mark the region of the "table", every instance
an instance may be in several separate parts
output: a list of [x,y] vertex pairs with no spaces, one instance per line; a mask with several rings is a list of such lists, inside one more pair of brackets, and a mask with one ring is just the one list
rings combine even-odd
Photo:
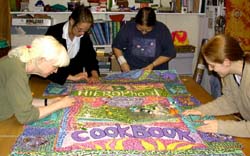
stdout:
[[[23,125],[19,124],[14,116],[11,118],[0,122],[0,128],[1,126],[0,133],[0,156],[4,156],[8,155],[11,151],[11,149],[15,142],[18,136],[22,133],[23,129]],[[185,85],[188,91],[202,103],[205,103],[209,101],[213,100],[213,97],[209,94],[198,84],[189,76],[180,76],[181,79]],[[42,97],[43,92],[49,82],[50,81],[46,80],[36,77],[32,77],[30,81],[30,84],[31,88],[34,93],[34,97]],[[250,138],[236,138],[238,142],[240,142],[244,147],[243,152],[244,150],[245,155],[250,155]],[[221,119],[234,119],[234,118],[231,114],[230,116],[225,116],[219,118]]]

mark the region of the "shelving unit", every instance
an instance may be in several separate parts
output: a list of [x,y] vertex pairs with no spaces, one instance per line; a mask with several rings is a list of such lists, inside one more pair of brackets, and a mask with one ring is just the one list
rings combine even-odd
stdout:
[[[13,15],[22,15],[28,14],[32,15],[36,14],[47,15],[51,16],[55,20],[53,24],[56,24],[65,21],[71,13],[71,12],[68,11],[64,12],[24,12],[14,11],[16,12],[11,12],[12,17]],[[136,15],[137,12],[92,12],[93,15],[95,20],[101,19],[106,20],[110,20],[109,15],[114,15],[121,14],[125,15],[124,21],[125,20],[129,20]],[[161,21],[166,24],[163,19],[171,16],[188,17],[196,16],[199,17],[203,17],[206,15],[203,13],[189,13],[185,14],[181,13],[166,13],[156,12],[157,17],[159,21]]]
[[[182,74],[192,75],[194,66],[197,57],[196,55],[200,45],[200,41],[206,36],[207,19],[205,14],[201,13],[189,13],[185,14],[179,13],[160,13],[156,12],[157,20],[162,22],[167,25],[170,31],[183,30],[187,32],[189,40],[189,44],[196,46],[196,51],[188,54],[177,54],[177,57],[170,62],[170,68],[180,69],[181,68],[176,66],[179,65],[187,67],[189,69],[183,69],[186,71],[181,71],[181,75]],[[43,26],[30,25],[26,26],[12,26],[12,35],[11,34],[12,42],[12,47],[30,43],[33,39],[33,38],[37,36],[45,33],[48,27],[49,26]],[[11,12],[11,16],[17,16],[21,14],[28,14],[32,15],[36,14],[49,15],[52,19],[52,25],[66,21],[71,12]],[[110,20],[109,15],[124,14],[124,20],[129,20],[136,15],[136,12],[92,12],[95,20],[101,19],[105,21],[106,20]],[[94,48],[98,49],[99,48],[103,48],[111,53],[111,45],[94,45]],[[19,33],[13,32],[15,29],[19,29],[22,28],[26,30],[26,34]],[[183,64],[183,60],[184,62],[188,61],[188,64]]]

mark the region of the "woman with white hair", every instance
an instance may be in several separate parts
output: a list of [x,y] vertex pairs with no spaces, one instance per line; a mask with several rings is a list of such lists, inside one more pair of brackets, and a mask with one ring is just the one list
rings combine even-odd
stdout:
[[39,99],[33,99],[31,90],[29,86],[29,78],[31,74],[38,75],[45,78],[49,75],[57,72],[58,67],[63,67],[69,65],[69,57],[66,50],[54,37],[50,36],[43,36],[37,38],[33,40],[31,45],[23,46],[18,47],[11,50],[8,55],[0,59],[0,100],[0,121],[7,119],[14,115],[20,123],[24,124],[43,118],[57,110],[65,108],[73,105],[74,101],[72,97],[67,96],[62,98],[54,98],[49,100]]

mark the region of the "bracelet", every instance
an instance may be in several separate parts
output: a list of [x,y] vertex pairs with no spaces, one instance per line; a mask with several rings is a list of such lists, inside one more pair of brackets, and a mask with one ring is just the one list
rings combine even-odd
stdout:
[[44,106],[47,106],[49,104],[47,103],[48,99],[46,97],[44,100]]
[[127,63],[127,62],[123,55],[122,55],[117,58],[119,59],[117,59],[119,64],[121,65],[125,63]]

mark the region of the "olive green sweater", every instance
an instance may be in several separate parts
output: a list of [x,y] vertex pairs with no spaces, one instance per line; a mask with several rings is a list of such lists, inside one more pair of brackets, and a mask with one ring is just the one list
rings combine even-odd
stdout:
[[217,116],[222,115],[226,115],[236,113],[240,113],[241,115],[244,119],[243,121],[221,121],[221,119],[218,123],[218,133],[224,134],[241,137],[250,137],[250,64],[246,63],[245,66],[242,77],[240,86],[237,84],[233,76],[234,75],[229,75],[222,79],[223,88],[222,93],[223,91],[223,95],[215,100],[208,103],[197,108],[200,111],[205,114],[210,115],[215,115]]
[[28,76],[25,70],[25,64],[20,61],[19,59],[15,58],[10,58],[7,56],[0,59],[0,100],[0,121],[9,118],[14,115],[20,123],[25,124],[23,123],[28,123],[37,120],[39,117],[39,112],[38,108],[34,107],[32,104],[32,100],[33,100],[31,91],[29,85],[29,74]]

